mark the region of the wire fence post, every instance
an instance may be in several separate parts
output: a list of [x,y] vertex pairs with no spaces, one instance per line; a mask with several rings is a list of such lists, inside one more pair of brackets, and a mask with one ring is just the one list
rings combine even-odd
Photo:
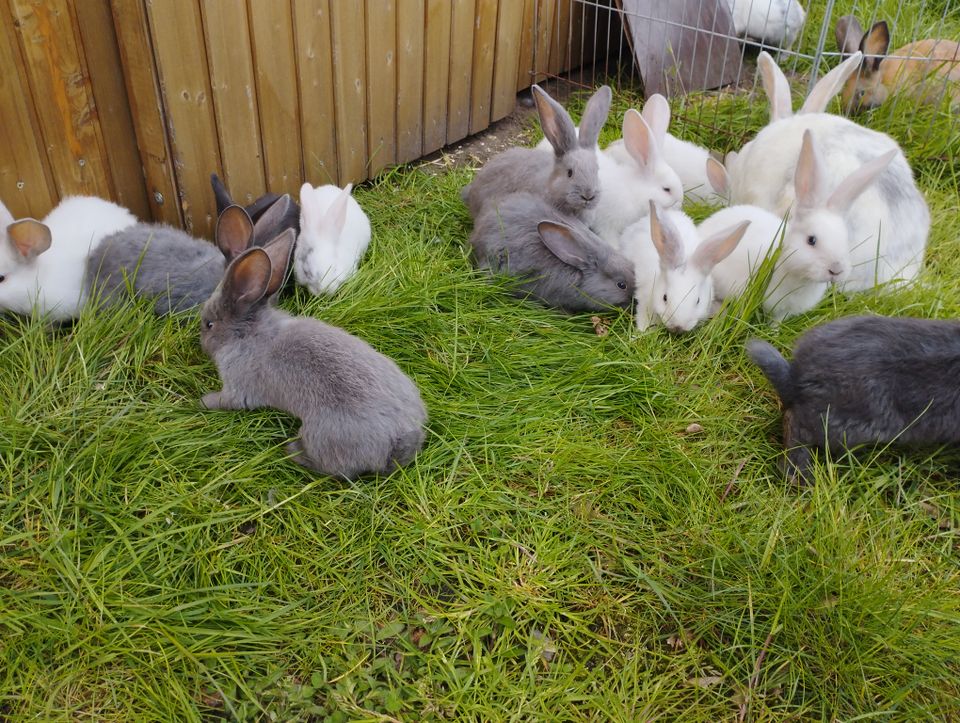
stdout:
[[808,84],[807,95],[811,92],[818,79],[820,65],[826,43],[826,39],[831,22],[835,0],[828,0],[825,11],[823,21],[821,24],[820,31],[813,61],[813,66],[810,79]]

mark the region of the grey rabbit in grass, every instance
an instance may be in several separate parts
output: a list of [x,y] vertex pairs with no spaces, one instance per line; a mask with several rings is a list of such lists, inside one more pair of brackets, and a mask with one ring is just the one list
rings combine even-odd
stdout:
[[218,285],[229,262],[259,240],[276,237],[285,228],[289,228],[291,208],[297,205],[286,195],[279,198],[260,214],[256,225],[241,206],[228,206],[218,218],[215,234],[216,246],[167,225],[140,223],[104,238],[91,253],[86,262],[85,288],[92,296],[98,294],[102,302],[115,303],[121,299],[130,284],[136,295],[155,299],[155,312],[160,315],[187,310],[198,306],[206,300]]
[[462,189],[461,196],[475,219],[483,208],[512,193],[524,191],[540,193],[554,208],[576,216],[595,205],[599,192],[598,163],[598,139],[607,117],[612,99],[611,88],[603,85],[587,102],[578,132],[567,111],[538,86],[531,87],[544,133],[553,150],[534,148],[511,148],[490,159],[478,172],[473,181]]
[[216,365],[224,388],[207,394],[201,400],[208,409],[232,409],[277,408],[299,417],[302,423],[297,440],[286,445],[296,462],[316,472],[351,479],[369,473],[386,474],[411,461],[422,446],[427,414],[416,385],[395,363],[362,340],[314,318],[292,316],[270,304],[269,299],[282,285],[295,238],[289,229],[280,238],[264,247],[248,249],[229,265],[222,282],[201,310],[200,346]]
[[609,306],[629,306],[634,290],[634,274],[632,262],[597,237],[584,223],[559,212],[541,197],[526,193],[516,193],[486,207],[476,220],[470,239],[477,267],[519,278],[518,293],[536,297],[546,305],[573,312],[599,310]]
[[[300,206],[291,199],[287,205],[283,207],[284,213],[282,218],[271,228],[260,226],[255,228],[254,245],[261,246],[268,241],[282,233],[287,228],[292,228],[299,237],[300,229]],[[229,206],[237,205],[223,182],[215,172],[210,177],[211,185],[215,199],[218,218]],[[268,192],[243,208],[255,224],[265,212],[269,209],[280,199],[281,195]]]
[[748,341],[747,353],[773,385],[784,405],[783,432],[789,476],[804,476],[812,461],[811,448],[828,448],[835,451],[873,443],[907,445],[957,445],[960,438],[960,323],[953,321],[866,316],[844,318],[812,328],[797,340],[790,363],[771,344],[757,340]]

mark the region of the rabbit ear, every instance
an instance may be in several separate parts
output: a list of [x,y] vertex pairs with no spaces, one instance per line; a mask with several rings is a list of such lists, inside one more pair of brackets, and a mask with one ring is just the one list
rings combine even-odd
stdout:
[[0,200],[0,229],[4,229],[15,221],[14,217],[2,202]]
[[796,198],[799,206],[809,208],[821,206],[824,199],[824,178],[823,165],[809,129],[804,131],[801,148],[795,172],[794,182]]
[[667,268],[675,269],[683,266],[685,259],[684,247],[679,235],[670,223],[660,219],[654,202],[650,200],[650,224],[651,238],[661,260],[661,265]]
[[546,137],[554,149],[556,155],[561,156],[575,148],[578,142],[576,129],[566,110],[537,85],[532,85],[533,95],[537,107],[542,129]]
[[879,68],[880,64],[888,52],[890,40],[889,31],[886,21],[879,21],[873,25],[868,33],[862,39],[859,45],[859,49],[865,56],[864,64],[869,71],[876,72]]
[[210,180],[215,199],[218,217],[222,214],[227,207],[233,205],[233,201],[230,195],[218,174],[214,172],[215,173],[211,173]]
[[352,189],[352,183],[348,183],[346,187],[337,195],[326,211],[325,218],[325,222],[334,233],[335,236],[339,237],[345,227],[348,205]]
[[728,256],[736,248],[750,224],[750,221],[744,221],[737,225],[719,232],[700,242],[691,258],[691,264],[705,275],[709,274],[717,264]]
[[770,105],[770,123],[793,115],[790,87],[786,77],[769,53],[763,51],[758,54],[758,62],[762,83]]
[[250,246],[253,236],[253,223],[244,209],[237,205],[230,205],[218,217],[215,232],[216,244],[228,261],[237,257]]
[[275,294],[282,286],[286,278],[296,238],[295,230],[289,228],[274,238],[262,247],[269,257],[271,264],[271,277],[266,292],[267,297]]
[[562,262],[580,270],[584,270],[590,265],[584,247],[570,227],[564,224],[545,220],[538,224],[538,232],[542,241],[548,250]]
[[278,194],[268,192],[255,200],[250,204],[244,207],[248,214],[254,222],[257,222],[263,214],[269,210],[277,201],[283,197]]
[[724,165],[712,157],[708,157],[706,164],[706,173],[709,184],[716,193],[722,196],[727,194],[729,186],[729,177]]
[[301,186],[299,198],[301,208],[302,226],[313,228],[319,221],[323,214],[318,209],[313,187],[308,181]]
[[854,15],[847,15],[838,18],[835,28],[835,37],[838,50],[844,55],[848,55],[853,53],[860,49],[860,43],[863,37],[864,32],[857,19]]
[[25,260],[30,260],[49,249],[52,239],[49,227],[42,223],[31,218],[26,218],[7,225],[7,233],[11,243],[18,254]]
[[609,86],[604,85],[591,96],[586,105],[580,121],[578,142],[581,147],[590,148],[597,145],[600,133],[606,121],[612,100],[612,92]]
[[843,87],[849,77],[860,67],[864,55],[858,50],[839,65],[827,73],[817,82],[800,109],[799,113],[815,113],[824,112],[828,104]]
[[844,212],[854,200],[876,180],[879,176],[889,165],[897,154],[898,149],[892,149],[886,153],[865,164],[844,178],[831,194],[826,203],[828,208],[837,212]]
[[[289,218],[295,204],[289,194],[285,194],[277,198],[262,210],[259,217],[254,225],[254,234],[260,239],[280,233],[283,229],[284,221]],[[254,203],[251,207],[262,202],[266,195]]]
[[264,298],[271,279],[272,271],[270,256],[261,247],[255,247],[247,250],[232,262],[225,273],[223,284],[223,295],[228,304],[238,310],[245,310]]
[[659,147],[662,147],[669,126],[671,114],[669,104],[665,97],[659,94],[655,94],[646,100],[641,116],[651,131],[652,136]]
[[658,156],[657,146],[653,138],[653,132],[639,112],[634,109],[630,109],[624,114],[623,127],[623,135],[624,145],[631,157],[642,167],[649,169],[653,166]]

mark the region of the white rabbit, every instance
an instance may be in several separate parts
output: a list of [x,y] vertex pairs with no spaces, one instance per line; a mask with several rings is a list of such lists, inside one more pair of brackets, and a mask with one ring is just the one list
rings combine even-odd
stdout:
[[369,220],[357,201],[351,195],[352,183],[342,189],[333,185],[314,187],[305,182],[300,191],[301,217],[300,232],[294,253],[293,267],[296,281],[305,286],[314,294],[332,294],[355,273],[371,238],[371,228]]
[[789,87],[782,73],[769,56],[761,52],[761,73],[765,66],[774,76],[764,82],[771,97],[772,121],[733,158],[727,169],[730,175],[731,203],[757,205],[782,217],[798,197],[795,184],[789,182],[795,171],[805,131],[813,130],[822,162],[823,186],[835,186],[869,160],[892,152],[892,159],[873,185],[852,199],[843,216],[849,237],[852,272],[843,285],[845,291],[859,291],[893,280],[910,281],[921,271],[930,223],[929,213],[925,200],[917,188],[910,168],[897,142],[887,135],[861,126],[843,117],[821,112],[859,65],[862,56],[858,52],[819,81],[797,115],[790,114]]
[[635,283],[635,325],[642,332],[658,320],[670,331],[676,333],[689,331],[711,314],[714,298],[711,269],[734,249],[750,222],[735,224],[702,241],[693,221],[681,211],[658,209],[651,201],[647,216],[624,230],[621,242],[627,256],[634,261]]
[[708,150],[691,142],[679,139],[670,134],[666,134],[662,150],[664,160],[678,175],[682,183],[684,191],[684,199],[714,205],[724,205],[728,202],[726,195],[717,191],[711,184],[704,171],[707,161],[711,156]]
[[797,37],[803,25],[806,13],[797,0],[725,0],[730,10],[737,35],[780,47],[789,47]]
[[42,221],[27,218],[16,221],[4,205],[0,202],[0,309],[23,314],[36,313],[45,315],[52,320],[63,320],[76,317],[86,300],[84,285],[85,261],[92,247],[104,237],[136,223],[136,219],[129,210],[98,197],[84,196],[65,197]]
[[[756,206],[738,205],[721,210],[701,223],[698,229],[702,236],[707,236],[738,221],[751,221],[750,229],[734,252],[713,269],[716,298],[720,300],[741,293],[759,266],[775,247],[782,234],[781,250],[764,296],[763,309],[777,321],[808,310],[818,303],[832,283],[843,284],[851,272],[848,228],[844,218],[845,210],[879,178],[896,156],[894,149],[861,165],[835,185],[826,175],[822,159],[808,129],[804,134],[794,176],[796,201],[785,224],[776,214]],[[723,167],[711,158],[711,177],[723,175]]]

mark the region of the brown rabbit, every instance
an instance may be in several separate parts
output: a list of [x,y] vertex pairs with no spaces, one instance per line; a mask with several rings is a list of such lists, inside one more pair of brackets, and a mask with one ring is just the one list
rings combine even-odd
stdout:
[[879,106],[892,94],[902,93],[921,103],[934,104],[939,102],[945,93],[950,97],[951,106],[960,106],[960,43],[942,39],[924,39],[896,49],[891,56],[887,58],[890,40],[888,25],[885,21],[876,22],[866,34],[853,14],[837,20],[835,32],[838,48],[845,56],[860,50],[864,55],[859,73],[850,77],[842,91],[842,104],[846,113],[853,114]]

